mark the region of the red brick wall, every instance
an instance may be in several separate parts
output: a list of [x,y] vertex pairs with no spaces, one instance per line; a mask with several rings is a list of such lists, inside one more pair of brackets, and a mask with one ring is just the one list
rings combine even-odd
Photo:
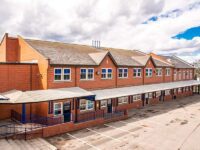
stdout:
[[2,40],[0,46],[0,62],[6,62],[6,36],[8,35],[5,35]]
[[18,56],[19,52],[19,42],[17,38],[12,38],[8,37],[6,43],[6,62],[18,62],[19,60],[19,54]]
[[39,85],[40,81],[38,75],[38,67],[37,65],[23,64],[0,64],[0,86],[0,92],[4,92],[9,90],[13,90],[13,89],[25,91],[28,90],[36,90],[40,88]]

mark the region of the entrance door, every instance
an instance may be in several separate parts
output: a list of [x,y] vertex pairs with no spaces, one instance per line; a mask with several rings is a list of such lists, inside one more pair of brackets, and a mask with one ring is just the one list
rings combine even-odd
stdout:
[[69,102],[65,102],[64,101],[63,108],[64,122],[68,122],[71,121],[71,103]]
[[108,99],[107,109],[109,109],[107,111],[108,113],[112,113],[112,100],[110,99]]

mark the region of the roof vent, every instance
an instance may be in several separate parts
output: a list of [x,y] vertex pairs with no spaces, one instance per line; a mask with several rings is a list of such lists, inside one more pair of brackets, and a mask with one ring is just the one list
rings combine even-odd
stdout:
[[100,48],[100,44],[101,42],[97,40],[92,40],[92,46],[95,48]]

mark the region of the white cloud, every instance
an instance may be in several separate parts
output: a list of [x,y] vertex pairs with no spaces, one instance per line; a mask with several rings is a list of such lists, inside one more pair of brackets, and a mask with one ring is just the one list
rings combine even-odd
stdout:
[[[78,43],[91,44],[91,41],[95,39],[100,40],[103,46],[137,49],[147,52],[151,51],[162,54],[168,54],[173,53],[180,55],[188,55],[188,53],[195,53],[199,50],[200,44],[200,38],[195,38],[189,41],[183,39],[179,40],[170,38],[173,36],[191,27],[200,26],[200,6],[193,9],[188,9],[191,4],[196,4],[197,0],[132,0],[134,1],[126,0],[98,0],[100,1],[92,0],[75,0],[71,1],[61,0],[57,1],[53,0],[20,0],[16,1],[12,0],[1,0],[0,11],[0,35],[2,35],[6,32],[13,34],[19,34],[26,37],[30,37],[55,40],[59,40],[67,42],[73,42]],[[154,22],[148,22],[148,24],[141,24],[153,16],[160,16],[176,9],[182,10],[180,15],[174,14],[169,17],[159,17],[158,21]]]

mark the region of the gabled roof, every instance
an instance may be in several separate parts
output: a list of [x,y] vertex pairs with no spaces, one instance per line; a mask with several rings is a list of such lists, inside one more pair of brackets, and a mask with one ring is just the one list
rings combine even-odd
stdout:
[[194,68],[193,65],[192,65],[189,63],[176,56],[163,56],[168,62],[173,64],[175,68]]

